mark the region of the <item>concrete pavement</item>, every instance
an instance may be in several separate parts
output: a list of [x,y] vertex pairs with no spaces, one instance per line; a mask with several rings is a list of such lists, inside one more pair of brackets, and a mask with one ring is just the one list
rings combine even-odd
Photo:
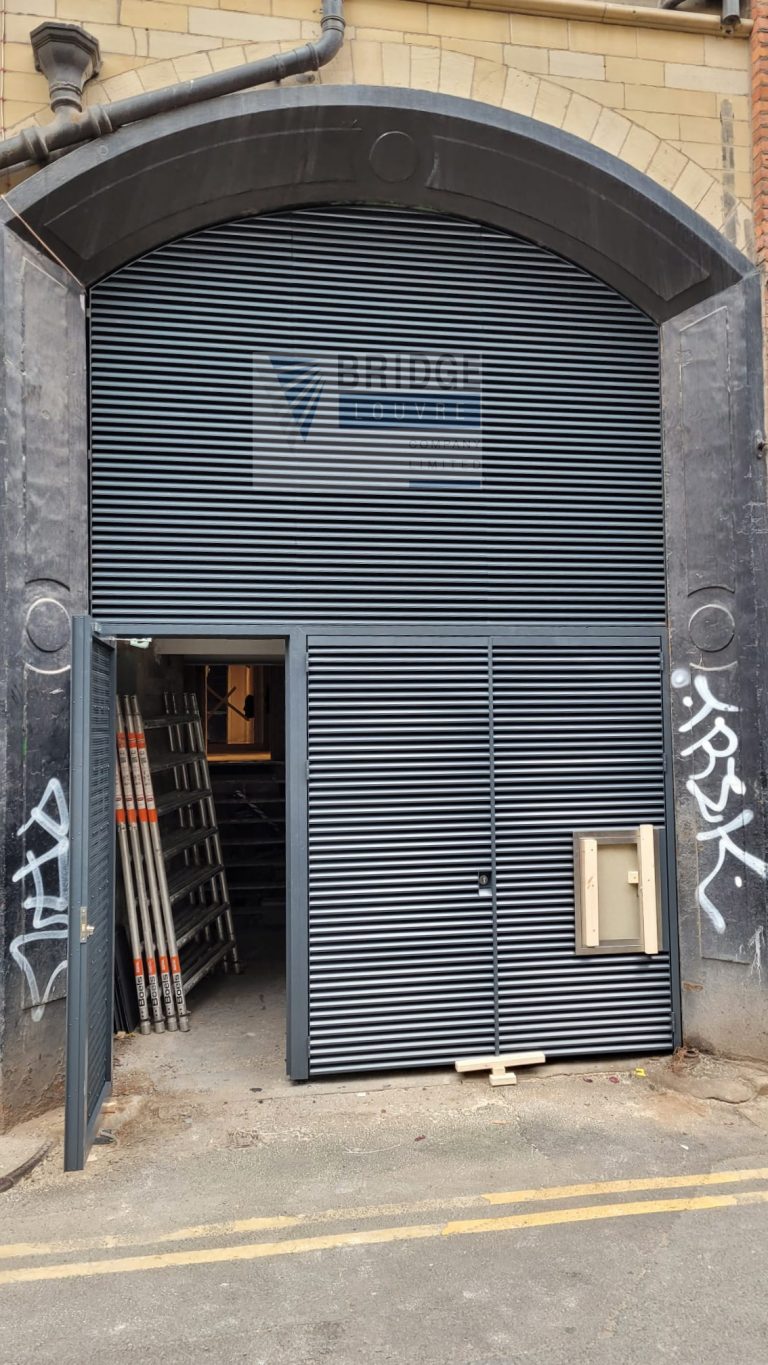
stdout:
[[[0,1359],[3,1365],[125,1363],[155,1355],[167,1365],[209,1360],[257,1365],[361,1365],[365,1362],[442,1365],[681,1362],[685,1365],[763,1365],[768,1353],[768,1311],[763,1283],[768,1248],[768,1108],[759,1071],[696,1062],[670,1071],[668,1065],[543,1076],[494,1092],[482,1076],[461,1081],[448,1072],[297,1087],[250,1087],[246,1097],[233,1074],[194,1092],[131,1068],[110,1122],[117,1140],[95,1150],[83,1175],[63,1177],[56,1151],[23,1184],[0,1196]],[[36,1136],[57,1139],[58,1115],[32,1126]],[[732,1102],[712,1100],[690,1090],[736,1095]]]

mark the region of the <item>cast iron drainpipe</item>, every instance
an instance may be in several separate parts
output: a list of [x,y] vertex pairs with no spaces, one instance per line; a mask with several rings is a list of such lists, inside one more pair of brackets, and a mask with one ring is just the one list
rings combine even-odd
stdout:
[[344,37],[343,0],[322,0],[321,35],[317,42],[309,42],[286,53],[280,53],[229,69],[105,105],[96,105],[74,114],[63,109],[47,127],[30,127],[0,143],[0,170],[5,170],[23,163],[46,161],[52,155],[150,117],[288,77],[316,70],[328,63],[340,49]]
[[[722,0],[722,24],[725,29],[732,29],[740,25],[740,0]],[[684,0],[658,0],[658,7],[665,9],[677,9]]]

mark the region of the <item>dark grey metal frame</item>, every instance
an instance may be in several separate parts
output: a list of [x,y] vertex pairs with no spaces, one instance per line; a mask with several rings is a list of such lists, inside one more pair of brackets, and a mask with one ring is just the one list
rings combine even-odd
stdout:
[[[546,641],[555,644],[582,644],[592,639],[655,640],[660,644],[665,680],[668,675],[666,633],[660,628],[586,627],[582,628],[522,627],[434,624],[301,623],[270,620],[216,624],[209,621],[124,621],[105,619],[93,623],[96,634],[119,639],[158,637],[205,637],[283,638],[286,642],[286,944],[286,1062],[289,1077],[296,1082],[309,1079],[309,989],[307,671],[308,643],[375,641],[393,646],[404,637],[425,641],[436,636],[444,640],[469,637],[488,643],[489,650],[496,638],[525,645]],[[662,882],[662,938],[670,953],[675,1047],[681,1040],[680,976],[675,917],[674,819],[668,710],[670,702],[665,690],[665,809],[667,837],[661,842]],[[496,875],[492,879],[492,916],[496,922]],[[492,866],[495,862],[495,850],[492,846]]]
[[[90,805],[91,779],[90,751],[93,642],[95,635],[105,647],[109,642],[96,630],[90,617],[73,617],[72,632],[71,743],[72,765],[70,777],[71,823],[68,946],[68,979],[66,1025],[66,1097],[64,1169],[69,1171],[82,1169],[97,1128],[103,1104],[112,1089],[112,1053],[110,1049],[104,1085],[89,1114],[87,1093],[89,1026],[88,1009],[88,957],[90,940],[81,933],[81,915],[89,907]],[[108,941],[106,959],[110,966],[106,988],[109,993],[108,1018],[112,1019],[114,982],[114,895],[115,831],[113,822],[111,828],[109,881],[113,894],[112,912],[108,918]],[[112,727],[115,723],[114,686],[112,691]],[[109,775],[109,790],[113,791],[114,773]]]

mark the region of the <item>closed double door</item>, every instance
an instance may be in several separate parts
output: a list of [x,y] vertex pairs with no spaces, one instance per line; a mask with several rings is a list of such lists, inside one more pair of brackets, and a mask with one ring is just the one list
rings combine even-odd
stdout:
[[575,956],[573,831],[665,823],[664,736],[660,637],[537,636],[311,637],[308,644],[309,1049],[311,1074],[443,1064],[470,1054],[533,1048],[562,1056],[667,1049],[674,1038],[669,955]]

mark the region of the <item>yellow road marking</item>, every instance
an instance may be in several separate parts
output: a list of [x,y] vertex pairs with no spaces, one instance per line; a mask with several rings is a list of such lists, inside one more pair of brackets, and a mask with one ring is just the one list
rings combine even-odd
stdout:
[[618,1193],[626,1193],[675,1188],[695,1188],[701,1186],[722,1185],[768,1179],[768,1167],[748,1170],[687,1174],[598,1182],[587,1184],[552,1187],[542,1190],[516,1191],[486,1194],[482,1197],[488,1204],[502,1204]]
[[527,1229],[537,1227],[630,1217],[701,1211],[768,1202],[768,1189],[727,1194],[639,1201],[537,1211],[504,1217],[351,1231],[304,1238],[135,1256],[90,1262],[72,1262],[45,1266],[21,1267],[0,1271],[0,1286],[41,1281],[143,1272],[162,1269],[249,1261],[350,1247]]
[[332,1209],[309,1213],[257,1217],[184,1227],[161,1234],[143,1233],[131,1235],[109,1234],[93,1239],[78,1239],[47,1243],[12,1243],[0,1246],[0,1260],[6,1260],[153,1245],[235,1236],[257,1232],[290,1230],[332,1222],[357,1221],[435,1212],[442,1210],[480,1208],[490,1205],[518,1204],[682,1188],[696,1188],[768,1180],[768,1167],[730,1171],[673,1175],[526,1189],[473,1195],[426,1199],[417,1201]]

